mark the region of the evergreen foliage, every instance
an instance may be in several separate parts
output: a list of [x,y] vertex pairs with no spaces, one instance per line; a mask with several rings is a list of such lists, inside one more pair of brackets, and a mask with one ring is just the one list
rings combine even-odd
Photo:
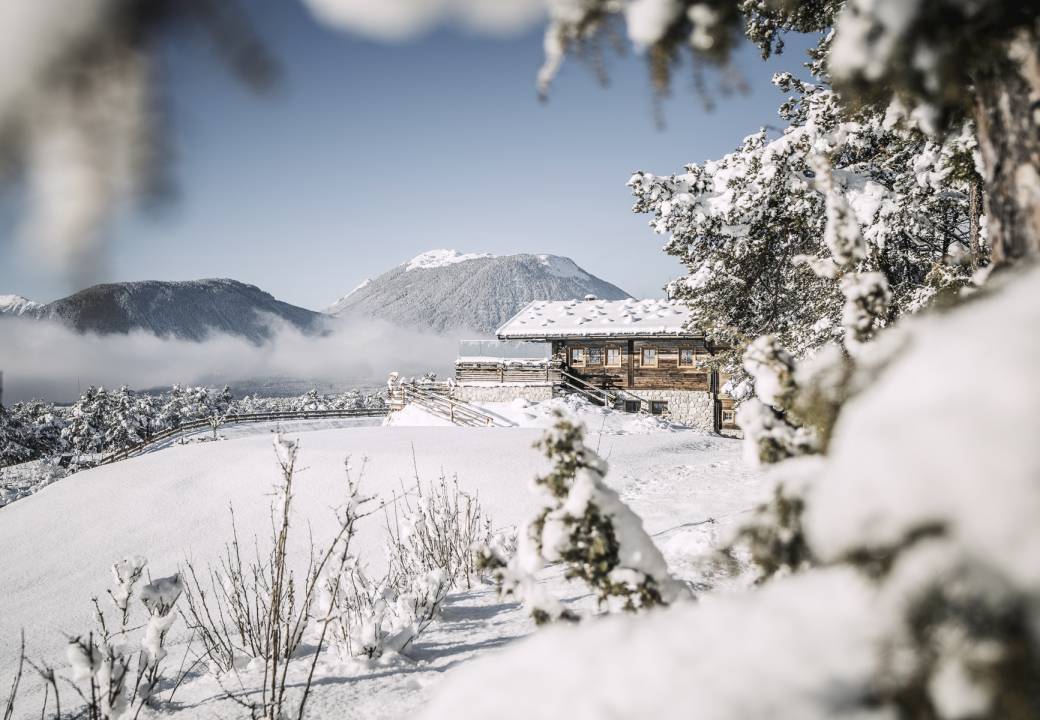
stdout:
[[522,533],[515,556],[506,559],[498,546],[488,543],[478,552],[478,562],[483,569],[490,570],[506,595],[515,595],[524,601],[539,624],[555,620],[577,620],[578,616],[537,586],[533,575],[546,563],[564,563],[567,578],[580,579],[593,591],[601,609],[631,612],[667,605],[690,597],[689,589],[670,575],[664,558],[642,526],[642,520],[604,483],[608,465],[592,449],[585,446],[583,428],[557,412],[557,421],[537,444],[554,466],[549,473],[536,479],[536,484],[543,492],[545,506]]
[[917,129],[904,127],[891,116],[866,110],[847,118],[834,91],[781,74],[773,81],[791,95],[780,114],[792,124],[778,137],[770,138],[765,129],[745,139],[740,148],[718,160],[687,166],[682,174],[661,177],[639,171],[628,181],[636,200],[634,211],[650,214],[653,231],[671,235],[665,249],[685,265],[690,274],[669,284],[669,295],[685,300],[694,311],[694,323],[726,351],[719,361],[728,371],[738,373],[741,349],[754,338],[770,333],[799,358],[830,342],[863,342],[879,327],[968,285],[976,268],[988,264],[988,251],[982,236],[971,237],[971,194],[980,182],[973,165],[974,139],[968,127],[938,143]]

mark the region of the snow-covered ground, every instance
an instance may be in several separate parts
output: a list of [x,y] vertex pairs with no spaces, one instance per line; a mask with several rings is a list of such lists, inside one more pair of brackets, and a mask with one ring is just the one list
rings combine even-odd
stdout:
[[[363,490],[387,497],[419,476],[426,481],[453,474],[463,490],[476,493],[497,527],[524,524],[539,507],[531,479],[548,465],[533,445],[558,407],[578,414],[588,427],[588,441],[610,462],[609,482],[642,517],[677,575],[696,582],[711,581],[691,559],[755,505],[765,485],[760,475],[741,464],[739,442],[669,425],[656,418],[615,413],[579,403],[556,400],[536,405],[513,403],[485,407],[518,426],[505,428],[440,427],[437,420],[413,409],[400,414],[386,427],[321,427],[317,422],[291,428],[303,447],[295,497],[296,561],[303,560],[305,526],[320,540],[334,528],[332,509],[343,499],[344,459],[349,456],[356,475],[364,466]],[[90,597],[105,595],[111,562],[128,555],[143,554],[153,577],[169,575],[191,558],[197,565],[215,561],[229,536],[229,504],[233,504],[240,536],[266,535],[269,525],[268,509],[277,474],[269,427],[223,428],[224,441],[177,445],[109,466],[78,473],[0,510],[0,543],[6,560],[0,566],[0,680],[13,674],[18,633],[24,628],[30,656],[62,665],[66,636],[93,628]],[[404,717],[430,701],[443,678],[468,661],[535,631],[524,610],[499,600],[490,586],[451,594],[442,619],[409,650],[410,659],[399,658],[385,666],[345,663],[332,651],[321,660],[308,716],[340,717],[347,707],[357,717]],[[237,717],[242,709],[220,698],[221,690],[211,677],[199,672],[176,691],[175,708],[182,717]],[[363,524],[355,547],[371,566],[381,565],[384,534],[378,519]],[[582,589],[563,580],[561,568],[547,568],[542,579],[558,595],[578,604],[590,602]],[[18,708],[19,716],[38,714],[38,682],[29,677]],[[169,663],[176,667],[184,653],[183,622],[177,622]]]
[[[43,460],[36,460],[0,469],[0,509],[4,506],[31,495],[51,483],[64,479],[64,472]],[[334,418],[315,420],[299,420],[227,425],[218,430],[218,439],[224,440],[254,435],[269,436],[277,432],[299,433],[322,429],[376,426],[384,421],[379,417],[360,417],[356,418]],[[156,452],[177,445],[210,441],[213,432],[206,427],[192,432],[179,435],[149,447],[147,452]]]

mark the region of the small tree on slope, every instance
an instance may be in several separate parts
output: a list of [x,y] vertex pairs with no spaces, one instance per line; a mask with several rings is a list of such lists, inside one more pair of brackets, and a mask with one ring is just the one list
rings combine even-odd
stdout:
[[584,445],[582,428],[558,413],[556,422],[537,445],[554,464],[553,471],[534,482],[543,490],[546,506],[529,524],[521,537],[517,554],[509,561],[486,547],[481,554],[484,567],[495,567],[504,591],[520,596],[529,606],[536,621],[540,623],[556,619],[576,619],[574,615],[535,586],[533,575],[546,563],[564,563],[567,577],[583,580],[594,592],[601,607],[629,612],[669,604],[691,596],[688,588],[669,574],[664,558],[642,526],[642,520],[604,483],[608,465],[592,450]]

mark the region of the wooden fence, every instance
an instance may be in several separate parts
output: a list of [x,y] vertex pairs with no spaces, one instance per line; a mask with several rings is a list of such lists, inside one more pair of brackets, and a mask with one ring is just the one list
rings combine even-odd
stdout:
[[[354,409],[286,411],[261,413],[225,415],[220,425],[285,420],[326,419],[362,417],[381,417],[387,415],[387,408],[352,408]],[[211,427],[211,420],[201,419],[182,424],[159,432],[134,445],[104,455],[96,464],[104,465],[125,459],[159,442],[200,429]]]

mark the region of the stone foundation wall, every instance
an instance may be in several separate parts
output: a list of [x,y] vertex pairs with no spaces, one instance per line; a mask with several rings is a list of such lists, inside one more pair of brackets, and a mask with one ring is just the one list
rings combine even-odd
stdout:
[[646,400],[662,400],[668,402],[668,417],[674,421],[695,428],[708,431],[715,431],[715,421],[714,398],[711,393],[703,391],[679,390],[663,390],[639,388],[633,391]]
[[466,402],[509,402],[516,399],[522,399],[532,402],[537,402],[552,399],[552,384],[525,384],[467,385],[459,384],[453,390],[453,397],[458,400]]
[[[673,421],[690,427],[708,431],[715,431],[715,419],[714,398],[712,394],[704,391],[678,390],[663,390],[639,388],[635,392],[645,400],[662,400],[668,402],[668,417]],[[538,402],[551,399],[553,395],[551,384],[461,384],[454,387],[452,395],[455,399],[466,402],[509,402],[519,398],[532,402]]]

